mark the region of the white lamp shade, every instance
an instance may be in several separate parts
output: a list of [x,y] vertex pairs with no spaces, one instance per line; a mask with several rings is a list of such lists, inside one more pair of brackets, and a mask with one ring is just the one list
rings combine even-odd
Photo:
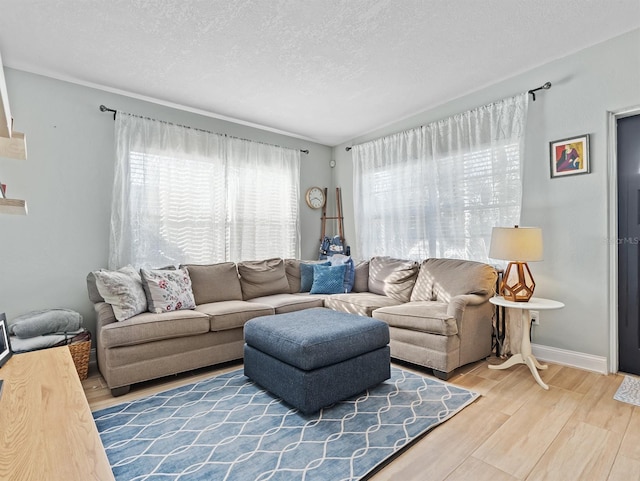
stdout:
[[493,227],[492,234],[489,257],[495,259],[499,259],[517,262],[539,261],[543,260],[543,247],[542,232],[540,228],[536,227],[519,227]]

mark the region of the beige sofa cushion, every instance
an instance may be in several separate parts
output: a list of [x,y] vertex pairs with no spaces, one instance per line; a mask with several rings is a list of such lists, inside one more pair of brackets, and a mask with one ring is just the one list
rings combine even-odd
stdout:
[[267,315],[272,315],[276,312],[271,306],[245,301],[225,301],[200,305],[196,307],[196,311],[208,315],[210,319],[209,325],[210,331],[222,331],[239,327],[243,327],[246,322],[252,318]]
[[389,257],[374,257],[370,260],[369,269],[368,288],[370,292],[381,295],[384,295],[402,302],[409,302],[415,284],[419,269],[418,263],[414,261],[397,259]]
[[300,261],[296,259],[284,259],[285,267],[285,272],[287,280],[289,284],[289,292],[291,294],[300,292],[301,282]]
[[456,320],[447,314],[448,304],[443,302],[431,301],[421,301],[402,304],[397,306],[385,307],[377,309],[372,313],[372,317],[385,321],[392,327],[447,336],[456,335],[458,331]]
[[392,306],[402,304],[398,300],[382,295],[366,292],[360,293],[351,293],[330,295],[324,299],[324,306],[334,310],[370,317],[373,311],[381,307]]
[[324,303],[322,297],[305,293],[299,293],[297,294],[278,294],[251,299],[247,302],[253,302],[268,305],[274,308],[276,314],[286,313],[311,308],[320,307],[324,307]]
[[277,258],[258,261],[247,261],[238,263],[237,267],[239,272],[242,291],[244,300],[275,294],[289,293],[290,289],[289,283],[287,279],[283,259]]
[[193,294],[195,299],[196,305],[231,300],[242,300],[242,290],[235,263],[228,262],[209,265],[194,265],[190,264],[182,266],[187,268],[192,284]]
[[359,261],[355,266],[354,286],[353,284],[352,292],[368,292],[369,290],[368,286],[369,272],[369,261],[368,260],[364,261]]
[[432,258],[424,261],[420,267],[420,272],[411,296],[411,301],[424,301],[435,300],[443,302],[448,302],[455,296],[467,294],[477,294],[488,298],[494,294],[497,275],[495,268],[483,263],[473,261],[454,259],[440,259]]
[[105,325],[99,333],[101,346],[105,348],[139,344],[166,339],[188,336],[205,333],[211,329],[208,315],[191,310],[179,310],[159,314],[147,312],[139,314],[126,320]]

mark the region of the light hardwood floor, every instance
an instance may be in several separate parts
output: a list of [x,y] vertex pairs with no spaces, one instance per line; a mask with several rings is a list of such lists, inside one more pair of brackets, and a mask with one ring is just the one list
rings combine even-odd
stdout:
[[[450,379],[450,383],[480,392],[481,398],[420,440],[370,479],[374,481],[464,481],[468,480],[481,481],[547,480],[554,481],[625,481],[640,480],[640,408],[614,400],[613,396],[623,379],[622,375],[603,375],[553,364],[540,375],[550,387],[549,391],[543,390],[534,380],[526,366],[520,365],[503,371],[487,369],[489,363],[500,363],[500,359],[492,358],[467,366]],[[92,373],[83,384],[91,409],[95,410],[242,367],[237,363],[215,368],[208,368],[135,386],[127,396],[112,398],[100,374]],[[415,370],[404,364],[398,367]]]

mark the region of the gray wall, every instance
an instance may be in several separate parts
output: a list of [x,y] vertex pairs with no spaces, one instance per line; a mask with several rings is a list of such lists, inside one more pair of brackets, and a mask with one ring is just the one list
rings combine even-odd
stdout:
[[300,188],[301,258],[317,258],[320,218],[319,211],[309,209],[304,201],[304,192],[311,185],[329,186],[331,182],[331,148],[310,142],[212,118],[74,84],[7,68],[5,72],[10,104],[15,123],[15,130],[27,133],[28,161],[0,159],[0,180],[8,185],[9,197],[27,199],[29,216],[0,215],[0,312],[6,312],[8,319],[31,310],[61,307],[77,310],[84,316],[86,326],[93,331],[95,324],[95,315],[86,294],[85,277],[89,271],[107,267],[110,212],[114,157],[114,123],[112,115],[98,111],[100,103],[116,109],[159,119],[291,148],[310,149],[310,155],[302,154]]
[[[444,118],[469,109],[537,87],[550,80],[554,85],[550,90],[540,92],[536,101],[530,103],[524,164],[524,186],[521,225],[542,227],[544,240],[544,261],[529,264],[537,283],[535,296],[561,300],[567,306],[562,310],[541,312],[540,326],[534,328],[533,343],[604,357],[609,357],[608,232],[608,176],[607,112],[640,105],[640,29],[631,32],[496,84],[336,147],[333,154],[337,162],[335,178],[341,183],[345,203],[351,210],[346,212],[348,238],[354,239],[352,169],[351,154],[345,151],[345,146],[359,143]],[[549,172],[549,141],[590,133],[591,174],[551,179]]]
[[[607,169],[607,112],[640,104],[640,29],[504,81],[331,149],[309,142],[109,93],[5,68],[10,102],[17,130],[27,133],[28,161],[0,160],[0,181],[7,183],[10,196],[27,199],[30,211],[27,217],[0,216],[0,309],[11,318],[29,310],[54,307],[68,307],[84,314],[88,327],[93,328],[94,316],[86,295],[84,280],[87,272],[107,265],[109,218],[114,157],[112,116],[97,111],[100,104],[134,113],[293,148],[310,148],[311,155],[301,157],[301,214],[302,258],[316,258],[320,228],[320,211],[307,208],[302,197],[310,185],[329,186],[329,216],[334,212],[335,187],[342,188],[347,243],[355,246],[351,157],[343,147],[434,121],[536,87],[549,80],[554,88],[539,94],[537,101],[530,104],[524,165],[524,195],[521,225],[542,226],[545,244],[545,261],[530,264],[537,282],[536,296],[563,300],[566,309],[541,313],[541,325],[533,330],[534,343],[601,356],[609,356]],[[591,175],[549,179],[548,141],[586,133],[591,134]],[[332,156],[338,162],[334,170],[328,167]]]

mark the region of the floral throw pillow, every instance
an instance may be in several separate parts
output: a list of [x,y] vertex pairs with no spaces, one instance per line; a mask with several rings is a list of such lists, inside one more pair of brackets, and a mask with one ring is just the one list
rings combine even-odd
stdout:
[[181,268],[174,270],[149,270],[141,269],[142,281],[147,297],[149,311],[155,313],[160,313],[188,309],[193,309],[196,307],[193,294],[191,280],[186,268]]

